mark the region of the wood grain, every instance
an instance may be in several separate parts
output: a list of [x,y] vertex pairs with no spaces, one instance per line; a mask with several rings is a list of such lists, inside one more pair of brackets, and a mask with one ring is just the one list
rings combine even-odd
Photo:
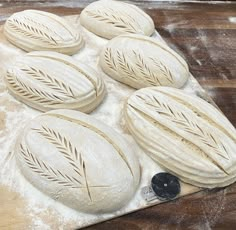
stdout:
[[[236,26],[236,2],[226,3],[221,2],[217,4],[197,3],[172,3],[152,1],[133,1],[147,11],[154,20],[157,29],[170,46],[183,56],[189,64],[190,69],[192,73],[229,119],[236,127]],[[178,200],[163,204],[96,225],[86,229],[119,230],[123,229],[136,230],[143,229],[147,230],[162,229],[236,229],[236,183],[224,189],[206,191],[185,197]],[[91,1],[65,1],[58,1],[54,0],[48,1],[11,1],[0,1],[0,23],[2,24],[7,17],[14,12],[30,8],[43,10],[55,13],[61,15],[78,14],[83,6]],[[14,204],[14,195],[6,201],[0,200],[0,208],[6,209],[6,202],[13,207],[20,207],[21,204]],[[9,210],[1,210],[1,216]],[[17,224],[12,220],[16,228],[11,229],[23,229],[17,228]],[[10,218],[14,218],[15,212]],[[3,226],[0,222],[0,227]]]
[[23,199],[18,197],[20,197],[18,193],[8,190],[10,189],[6,186],[1,185],[0,188],[0,229],[17,229],[17,227],[19,227],[18,229],[23,229],[27,227],[30,221],[30,218],[23,214],[26,212],[25,207],[25,203]]

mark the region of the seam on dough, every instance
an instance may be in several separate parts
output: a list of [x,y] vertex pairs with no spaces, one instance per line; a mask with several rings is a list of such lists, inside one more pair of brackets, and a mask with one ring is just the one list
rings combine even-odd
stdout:
[[137,108],[130,104],[128,105],[144,118],[157,127],[157,126],[161,129],[170,134],[173,136],[173,134],[176,138],[181,139],[181,141],[185,143],[186,145],[190,146],[190,148],[195,150],[198,154],[202,154],[205,158],[212,162],[219,170],[228,175],[230,174],[220,165],[212,158],[205,153],[202,149],[190,141],[183,138],[178,134],[174,132],[174,131],[167,127],[166,127],[158,122],[158,121],[154,119],[150,116],[143,112]]
[[209,124],[213,125],[221,131],[226,135],[230,137],[235,141],[236,141],[236,138],[223,127],[219,125],[213,120],[209,117],[203,113],[198,109],[196,108],[186,101],[184,101],[177,97],[166,92],[161,91],[161,93],[162,93],[170,97],[183,105],[184,105],[189,108],[197,115],[201,118],[208,122]]

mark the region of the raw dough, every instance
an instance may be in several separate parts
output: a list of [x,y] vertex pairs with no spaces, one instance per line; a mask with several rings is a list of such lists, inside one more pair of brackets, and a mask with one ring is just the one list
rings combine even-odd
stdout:
[[133,197],[139,183],[140,174],[139,163],[137,158],[133,150],[122,137],[111,128],[99,121],[89,116],[79,112],[71,110],[54,110],[39,116],[31,121],[20,135],[15,148],[15,153],[17,157],[17,163],[22,173],[34,186],[54,199],[59,201],[70,207],[79,211],[90,213],[99,213],[112,212],[119,209],[127,204]]
[[100,0],[102,1],[97,1],[89,5],[81,12],[80,19],[81,24],[87,29],[93,33],[99,36],[109,39],[125,33],[129,33],[142,34],[149,36],[153,34],[155,29],[153,21],[146,13],[134,5],[129,4],[121,2],[108,0]]
[[18,99],[30,106],[39,110],[44,111],[61,108],[73,109],[77,109],[83,112],[90,112],[100,104],[104,97],[106,91],[104,83],[102,79],[96,71],[84,64],[75,60],[69,56],[54,52],[46,51],[38,51],[32,52],[24,56],[19,56],[15,63],[7,70],[5,78],[9,91]]
[[169,86],[178,88],[182,87],[189,77],[189,73],[188,66],[184,59],[162,42],[161,42],[156,39],[141,35],[122,35],[111,40],[104,48],[100,56],[100,64],[104,72],[114,79],[126,84],[137,89],[150,86]]
[[150,156],[167,170],[176,175],[185,182],[201,187],[213,188],[226,186],[236,181],[236,133],[235,129],[223,114],[213,106],[205,101],[195,96],[191,96],[180,90],[167,87],[151,87],[137,91],[131,95],[127,102],[125,111],[126,123],[130,131],[137,142]]
[[74,54],[84,45],[83,39],[79,31],[64,19],[56,15],[49,13],[41,11],[33,10],[26,10],[21,12],[15,13],[9,18],[7,20],[4,27],[4,33],[10,42],[26,51],[30,51],[47,50],[60,52],[66,54]]

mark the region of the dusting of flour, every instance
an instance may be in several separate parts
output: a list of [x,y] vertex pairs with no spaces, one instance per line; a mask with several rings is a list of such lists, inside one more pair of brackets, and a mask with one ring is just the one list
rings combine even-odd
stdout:
[[[147,203],[141,195],[141,188],[149,185],[153,175],[164,170],[148,157],[137,145],[126,128],[122,113],[124,103],[128,96],[134,92],[134,89],[118,82],[109,77],[103,73],[98,64],[100,51],[108,41],[93,34],[82,28],[83,36],[86,43],[85,47],[72,57],[93,67],[104,80],[107,88],[107,96],[99,107],[90,115],[112,127],[121,135],[125,138],[130,145],[134,147],[139,159],[142,170],[142,176],[139,188],[135,196],[127,206],[120,210],[111,214],[95,215],[84,214],[71,209],[43,194],[24,179],[16,166],[13,149],[17,137],[28,121],[41,113],[19,102],[9,95],[3,80],[4,73],[6,70],[7,66],[11,64],[14,58],[24,53],[24,52],[6,41],[1,27],[0,32],[0,48],[1,52],[0,69],[0,131],[0,169],[1,167],[0,178],[1,184],[6,185],[19,194],[21,198],[25,200],[25,211],[24,215],[29,216],[31,220],[26,229],[72,229],[79,228],[90,225],[143,208],[160,203],[158,199],[151,203]],[[206,95],[195,79],[191,76],[189,82],[184,86],[184,90],[192,94],[196,94],[206,99]],[[199,190],[198,188],[182,183],[181,192],[181,196],[195,192]],[[70,16],[65,18],[80,28],[78,16]],[[156,32],[154,37],[159,40],[163,40]]]

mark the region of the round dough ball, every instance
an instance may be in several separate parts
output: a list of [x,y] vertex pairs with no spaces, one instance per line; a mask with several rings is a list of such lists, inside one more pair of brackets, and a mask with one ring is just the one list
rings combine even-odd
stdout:
[[139,183],[140,173],[139,163],[134,151],[121,136],[112,129],[101,122],[89,116],[79,112],[71,110],[55,110],[41,115],[30,121],[23,131],[19,136],[15,149],[17,163],[24,177],[38,189],[52,198],[78,211],[89,213],[107,213],[115,211],[126,205],[133,197],[137,189]]
[[36,10],[27,10],[15,13],[10,17],[7,20],[4,27],[4,33],[8,40],[15,45],[20,48],[26,51],[36,51],[45,50],[54,51],[62,53],[71,55],[76,53],[84,44],[83,39],[79,31],[64,19],[54,14]]
[[166,45],[163,43],[155,39],[140,35],[122,35],[111,40],[104,48],[100,56],[100,65],[105,73],[116,80],[137,89],[150,86],[169,86],[179,88],[183,86],[188,79],[189,75],[189,71],[188,66],[184,59]]
[[90,4],[81,12],[80,19],[81,25],[93,33],[104,38],[110,39],[119,35],[127,33],[137,34],[141,34],[149,36],[153,34],[155,29],[153,21],[146,13],[134,5],[128,4],[123,2],[107,0],[101,0]]
[[54,52],[44,51],[38,51],[36,52],[32,52],[18,58],[12,66],[8,68],[5,78],[10,93],[19,100],[36,109],[43,111],[62,108],[73,109],[77,109],[83,112],[89,113],[93,110],[100,104],[104,97],[106,92],[104,82],[92,68],[75,60],[69,56]]
[[133,95],[131,95],[127,102],[125,111],[126,123],[130,131],[137,142],[144,150],[148,154],[168,171],[177,176],[185,182],[192,184],[196,186],[210,188],[226,186],[236,181],[236,130],[223,114],[211,104],[195,96],[192,96],[180,90],[167,87],[151,87],[136,91]]

